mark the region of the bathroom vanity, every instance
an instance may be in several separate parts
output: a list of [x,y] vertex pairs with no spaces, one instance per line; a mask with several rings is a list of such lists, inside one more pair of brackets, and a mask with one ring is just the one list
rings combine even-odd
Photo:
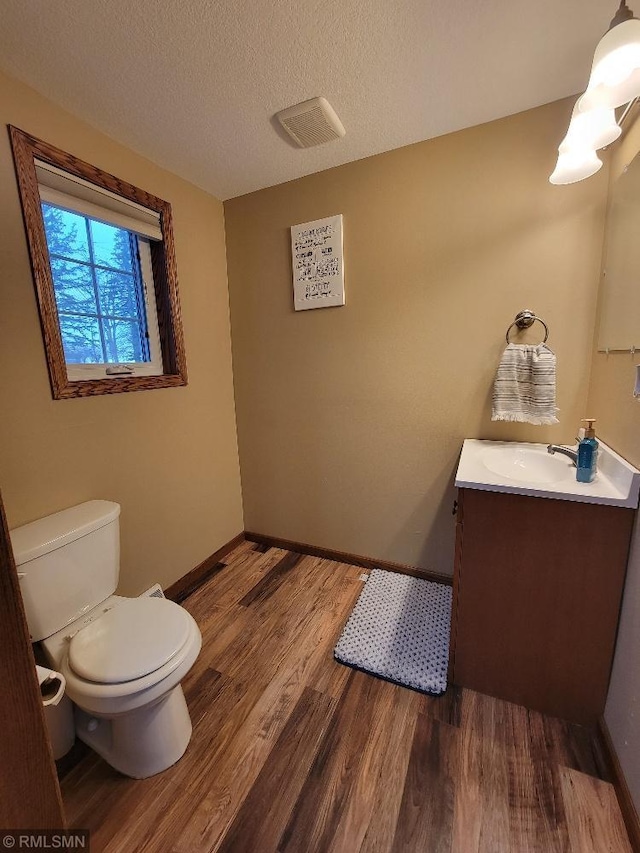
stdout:
[[575,469],[566,457],[549,457],[545,446],[497,442],[466,441],[455,481],[459,489],[457,516],[450,664],[450,678],[453,683],[576,722],[591,723],[603,713],[610,675],[630,541],[640,482],[639,472],[601,444],[601,470],[594,484],[575,484]]

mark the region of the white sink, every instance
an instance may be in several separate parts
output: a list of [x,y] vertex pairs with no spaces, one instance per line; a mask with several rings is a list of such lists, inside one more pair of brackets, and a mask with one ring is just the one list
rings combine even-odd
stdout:
[[563,455],[550,455],[542,445],[539,449],[531,449],[515,445],[511,447],[490,447],[483,451],[481,455],[482,462],[490,472],[518,482],[534,484],[555,483],[565,479],[569,468],[575,475],[575,467],[570,459]]
[[601,441],[598,456],[598,472],[592,484],[579,483],[576,479],[576,469],[569,458],[560,454],[549,455],[546,444],[489,441],[465,439],[454,484],[459,487],[518,494],[540,497],[634,508],[638,507],[638,496],[640,488],[640,472]]

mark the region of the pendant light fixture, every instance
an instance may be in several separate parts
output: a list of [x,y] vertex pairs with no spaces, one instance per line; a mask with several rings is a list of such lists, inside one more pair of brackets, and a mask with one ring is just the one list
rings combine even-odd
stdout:
[[560,150],[568,148],[587,148],[595,151],[608,145],[617,140],[621,133],[621,128],[616,121],[614,108],[596,108],[583,112],[580,108],[580,98],[574,106],[569,126],[565,138],[560,146]]
[[587,89],[579,101],[579,109],[583,113],[596,108],[614,108],[622,105],[640,95],[640,22],[627,6],[625,0],[621,0],[620,7],[611,22],[610,27],[597,46]]
[[549,178],[550,183],[556,185],[565,185],[575,183],[589,177],[599,171],[603,164],[594,150],[577,149],[573,150],[569,149],[564,151],[560,150],[555,169]]
[[601,168],[602,162],[596,154],[597,150],[615,141],[621,133],[621,129],[616,121],[614,109],[640,96],[640,20],[636,19],[624,0],[620,4],[608,30],[598,44],[594,56],[591,73],[587,89],[575,104],[567,133],[558,150],[559,154],[556,167],[549,179],[552,184],[569,184],[591,176]]
[[613,142],[620,136],[621,129],[616,122],[614,109],[597,109],[583,113],[578,109],[579,100],[574,106],[567,134],[559,147],[559,154],[557,164],[549,180],[552,184],[561,185],[575,183],[594,174],[603,166],[595,151]]

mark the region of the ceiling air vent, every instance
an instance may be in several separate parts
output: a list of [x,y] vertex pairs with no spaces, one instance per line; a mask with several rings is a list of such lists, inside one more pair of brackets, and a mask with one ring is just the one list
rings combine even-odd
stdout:
[[343,137],[346,133],[344,127],[334,110],[325,98],[317,97],[288,108],[277,113],[277,117],[284,129],[299,147],[306,148],[322,144]]

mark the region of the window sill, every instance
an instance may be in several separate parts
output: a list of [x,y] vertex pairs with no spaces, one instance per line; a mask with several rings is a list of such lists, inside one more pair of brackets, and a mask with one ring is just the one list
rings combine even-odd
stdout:
[[126,392],[183,386],[187,385],[187,378],[179,374],[164,374],[157,376],[117,377],[111,378],[67,381],[66,384],[54,387],[53,392],[54,399],[64,399],[122,393]]

